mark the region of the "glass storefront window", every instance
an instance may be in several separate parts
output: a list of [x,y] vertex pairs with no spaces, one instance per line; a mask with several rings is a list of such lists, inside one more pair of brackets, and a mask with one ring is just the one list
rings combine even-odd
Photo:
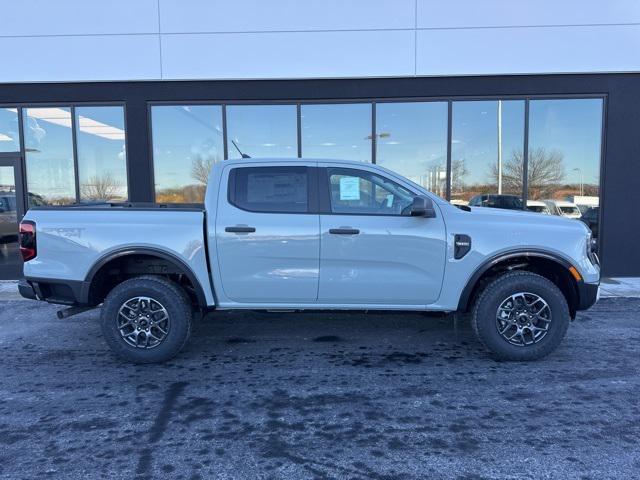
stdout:
[[81,202],[90,201],[125,201],[127,197],[127,182],[124,113],[123,107],[117,106],[100,106],[96,107],[75,107],[75,123],[76,131],[78,172],[80,185],[80,198]]
[[30,206],[71,204],[76,202],[71,113],[70,108],[52,107],[44,108],[25,108],[23,112],[24,118],[24,133],[27,174],[28,196]]
[[589,225],[588,219],[598,217],[602,122],[603,103],[602,99],[555,99],[551,100],[531,100],[529,110],[529,139],[528,192],[529,202],[544,203],[552,214],[573,218],[580,218],[585,214],[585,221],[597,234],[597,226]]
[[497,101],[454,101],[452,106],[451,203],[477,205],[511,209],[522,208],[523,176],[524,122],[525,102],[521,100]]
[[224,156],[222,118],[222,107],[218,105],[199,105],[193,106],[177,105],[175,106],[153,106],[151,110],[152,116],[151,122],[152,130],[154,177],[156,201],[160,203],[202,203],[210,169],[217,162],[222,161]]
[[443,197],[446,193],[448,107],[446,102],[412,102],[410,103],[377,103],[376,108],[376,127],[377,131],[376,154],[376,163],[407,177],[432,192]]
[[372,105],[368,103],[354,104],[310,104],[301,106],[301,121],[302,153],[303,157],[311,158],[357,160],[371,163],[372,149]]
[[228,158],[233,159],[241,158],[241,153],[253,158],[264,157],[297,157],[297,105],[230,105],[226,107],[227,137],[227,148]]
[[17,152],[20,150],[18,113],[17,108],[0,108],[0,152]]

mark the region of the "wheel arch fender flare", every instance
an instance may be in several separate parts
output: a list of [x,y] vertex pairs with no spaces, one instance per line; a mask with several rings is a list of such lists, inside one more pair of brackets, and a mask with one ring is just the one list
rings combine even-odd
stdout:
[[138,248],[137,246],[132,248],[122,248],[111,251],[103,255],[96,261],[88,272],[84,280],[81,294],[83,302],[89,303],[89,296],[91,287],[96,275],[105,265],[114,260],[134,255],[142,255],[155,256],[173,264],[173,265],[184,273],[194,288],[199,307],[207,308],[207,304],[206,297],[203,289],[195,274],[189,265],[176,255],[170,252],[164,250],[151,247]]
[[479,266],[476,269],[468,280],[460,296],[458,304],[458,311],[463,311],[467,309],[475,288],[478,282],[487,271],[498,264],[513,258],[523,257],[528,258],[546,259],[564,267],[569,273],[571,268],[575,268],[569,260],[557,254],[542,250],[530,249],[523,249],[521,250],[511,250],[497,254],[486,260]]

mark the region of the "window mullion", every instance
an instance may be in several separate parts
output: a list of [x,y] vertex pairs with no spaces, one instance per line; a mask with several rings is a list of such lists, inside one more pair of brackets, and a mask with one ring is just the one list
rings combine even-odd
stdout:
[[70,108],[71,112],[72,134],[72,146],[74,171],[75,193],[76,199],[76,203],[80,203],[81,200],[80,195],[79,172],[79,165],[77,149],[77,125],[75,111],[75,107],[72,105]]

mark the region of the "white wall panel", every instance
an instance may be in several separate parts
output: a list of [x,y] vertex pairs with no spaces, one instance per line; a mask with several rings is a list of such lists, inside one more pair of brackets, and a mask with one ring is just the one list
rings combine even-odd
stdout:
[[0,12],[0,48],[3,54],[0,82],[167,79],[358,77],[433,75],[640,71],[640,0],[446,0],[69,0],[18,0],[3,2]]
[[361,31],[355,32],[255,33],[251,34],[220,34],[162,35],[163,78],[168,79],[200,78],[204,79],[229,78],[290,78],[315,77],[400,76],[414,75],[414,31]]
[[426,75],[541,73],[632,71],[640,71],[640,26],[578,27],[500,28],[438,30],[423,30],[418,32],[417,45],[417,75]]
[[483,27],[500,26],[517,26],[607,24],[636,23],[640,21],[640,1],[635,0],[470,0],[418,0],[417,28]]
[[158,33],[157,0],[6,0],[1,3],[0,16],[0,36],[63,35],[121,33]]
[[61,81],[105,80],[136,80],[160,78],[159,44],[157,35],[110,35],[106,36],[92,35],[93,36],[51,37],[0,37],[0,49],[3,53],[0,74],[0,82]]
[[415,28],[415,0],[231,0],[160,0],[161,33],[203,33],[226,32],[336,30],[379,29]]

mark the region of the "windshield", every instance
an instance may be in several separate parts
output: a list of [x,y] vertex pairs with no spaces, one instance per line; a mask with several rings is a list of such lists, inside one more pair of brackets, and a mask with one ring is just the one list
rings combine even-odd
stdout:
[[577,207],[571,206],[558,206],[559,210],[564,214],[575,214],[579,215],[580,213],[579,209]]
[[528,210],[532,211],[532,212],[549,214],[549,209],[545,206],[527,206]]
[[502,196],[504,197],[498,197],[497,205],[503,208],[512,209],[522,209],[523,205],[521,199],[517,197]]

